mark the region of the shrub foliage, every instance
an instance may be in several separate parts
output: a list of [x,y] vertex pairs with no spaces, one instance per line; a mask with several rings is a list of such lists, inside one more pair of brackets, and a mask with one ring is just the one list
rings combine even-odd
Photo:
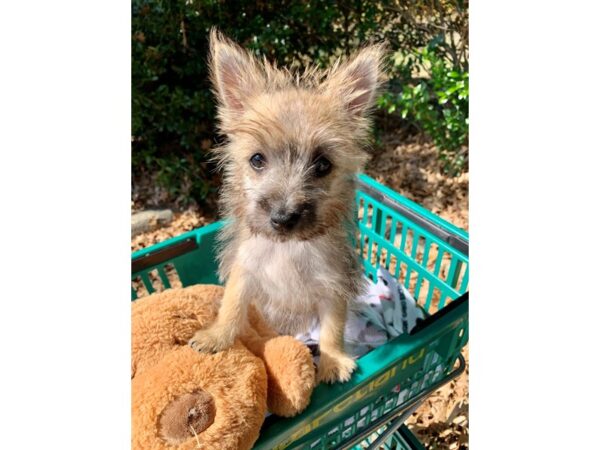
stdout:
[[405,121],[428,134],[438,147],[448,172],[452,174],[460,173],[467,163],[468,115],[468,3],[461,1],[371,1],[355,0],[340,2],[320,0],[306,1],[284,0],[280,2],[199,0],[132,0],[132,158],[134,178],[150,173],[157,174],[157,181],[175,198],[200,201],[211,192],[211,169],[207,161],[208,151],[217,138],[214,133],[215,107],[207,73],[208,31],[213,25],[258,55],[264,55],[281,65],[300,66],[309,63],[325,65],[338,56],[346,54],[368,41],[386,40],[390,45],[389,86],[377,103],[385,114],[400,115]]

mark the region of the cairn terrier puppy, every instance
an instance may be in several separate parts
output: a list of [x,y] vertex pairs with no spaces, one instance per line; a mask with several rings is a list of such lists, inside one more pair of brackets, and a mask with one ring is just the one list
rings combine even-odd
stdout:
[[210,62],[212,79],[218,102],[218,117],[220,129],[228,141],[215,152],[225,174],[221,200],[226,223],[220,238],[219,270],[225,289],[217,320],[211,327],[198,331],[189,342],[196,351],[216,352],[232,347],[235,337],[245,332],[248,305],[253,302],[273,328],[283,334],[305,332],[317,319],[320,323],[320,359],[317,380],[326,382],[347,381],[356,366],[354,360],[345,353],[343,337],[348,306],[363,289],[363,279],[357,256],[349,241],[354,211],[355,177],[368,160],[364,147],[368,138],[370,124],[368,113],[382,78],[383,45],[366,47],[347,60],[337,62],[326,72],[311,67],[300,74],[277,68],[265,60],[261,61],[212,29],[210,37]]

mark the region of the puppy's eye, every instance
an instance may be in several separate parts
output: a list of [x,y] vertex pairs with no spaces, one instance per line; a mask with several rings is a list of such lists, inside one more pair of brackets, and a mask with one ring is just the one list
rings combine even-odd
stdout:
[[250,158],[250,165],[256,170],[262,170],[266,165],[266,159],[263,154],[257,153]]
[[316,177],[323,177],[327,175],[331,172],[332,168],[332,164],[325,156],[319,156],[313,164]]

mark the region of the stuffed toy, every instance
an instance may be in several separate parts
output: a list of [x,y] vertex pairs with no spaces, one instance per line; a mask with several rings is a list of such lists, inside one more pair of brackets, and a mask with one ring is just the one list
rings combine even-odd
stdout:
[[196,331],[211,324],[216,318],[223,290],[220,286],[198,285],[180,289],[171,289],[132,302],[132,449],[198,448],[209,449],[250,449],[257,438],[267,410],[281,416],[290,417],[304,410],[308,404],[315,384],[315,370],[309,348],[291,336],[279,336],[267,326],[258,312],[252,307],[249,313],[250,329],[237,340],[231,349],[213,354],[199,354],[186,344]]

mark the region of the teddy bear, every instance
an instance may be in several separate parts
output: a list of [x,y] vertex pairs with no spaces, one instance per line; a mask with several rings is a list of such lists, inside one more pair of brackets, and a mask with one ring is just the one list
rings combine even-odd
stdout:
[[280,336],[268,327],[257,310],[251,306],[249,313],[249,327],[229,350],[212,354],[200,354],[186,344],[197,330],[209,326],[216,318],[224,288],[212,285],[197,285],[184,288],[170,289],[132,302],[132,449],[198,448],[209,449],[250,449],[258,437],[267,410],[276,415],[290,417],[304,410],[308,404],[316,381],[313,360],[309,348],[291,336]]

